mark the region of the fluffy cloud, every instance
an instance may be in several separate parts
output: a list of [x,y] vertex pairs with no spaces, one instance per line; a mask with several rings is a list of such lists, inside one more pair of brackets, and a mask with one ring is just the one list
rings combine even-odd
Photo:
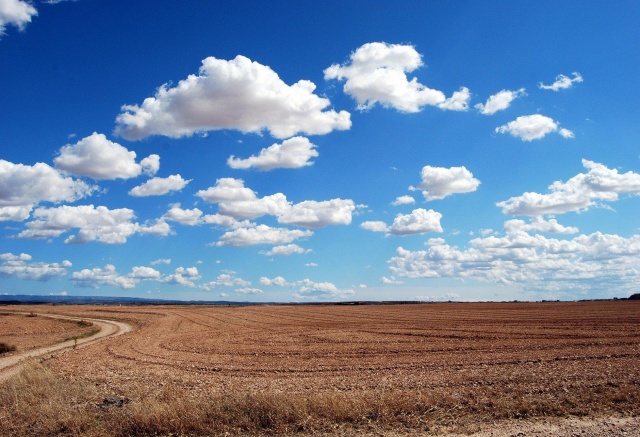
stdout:
[[422,193],[427,201],[442,199],[450,195],[455,194],[466,193],[475,191],[480,184],[479,180],[473,177],[472,173],[463,166],[459,167],[444,168],[440,167],[424,166],[421,172],[422,182],[416,187],[410,187],[410,190],[422,189]]
[[597,232],[590,235],[579,235],[572,239],[564,240],[537,235],[531,235],[523,231],[509,233],[503,237],[492,236],[470,240],[470,248],[463,250],[441,242],[432,244],[425,251],[408,251],[399,246],[395,256],[388,261],[391,271],[398,276],[412,278],[470,278],[493,283],[521,285],[525,290],[537,290],[558,291],[569,290],[578,291],[585,290],[610,292],[613,288],[622,293],[636,291],[640,278],[640,272],[637,268],[640,262],[640,234],[629,238]]
[[604,165],[583,159],[582,164],[589,172],[579,174],[573,177],[566,182],[556,181],[548,187],[552,191],[546,195],[533,192],[527,192],[518,197],[514,197],[496,204],[502,208],[503,213],[514,215],[532,215],[559,214],[574,211],[583,211],[602,202],[610,202],[617,201],[620,194],[640,195],[640,174],[631,172],[620,174],[617,169],[609,169]]
[[[557,122],[550,118],[539,114],[532,114],[534,115],[516,117],[516,120],[510,122],[505,125],[500,126],[495,129],[495,133],[508,133],[515,137],[526,141],[530,141],[542,138],[548,134],[559,130]],[[570,130],[562,128],[560,134],[565,138],[573,138],[574,136]]]
[[8,25],[12,25],[16,27],[20,30],[23,30],[26,25],[31,22],[32,17],[37,15],[37,10],[28,2],[20,0],[0,0],[0,36],[5,35],[5,30]]
[[400,214],[396,216],[392,224],[386,231],[386,233],[401,236],[426,233],[429,232],[444,232],[440,224],[441,214],[432,210],[427,210],[420,208],[413,210],[410,214],[404,215]]
[[282,142],[282,144],[274,144],[267,148],[261,150],[258,156],[252,156],[246,159],[241,159],[230,156],[226,163],[232,168],[237,169],[244,169],[255,168],[262,171],[267,171],[279,168],[298,168],[313,165],[311,159],[319,155],[314,146],[306,137],[293,137]]
[[216,245],[219,246],[228,245],[226,246],[241,247],[266,244],[269,245],[280,245],[290,243],[296,239],[313,236],[313,232],[308,230],[293,230],[282,228],[274,228],[263,224],[250,228],[240,228],[227,232],[221,236]]
[[421,56],[412,45],[390,44],[378,42],[364,44],[350,55],[350,63],[343,65],[335,64],[324,70],[325,79],[346,80],[343,90],[357,101],[359,110],[366,110],[378,103],[385,107],[392,107],[400,111],[409,113],[418,112],[426,105],[438,106],[443,109],[458,110],[467,110],[469,95],[468,89],[462,88],[447,100],[443,92],[429,88],[419,83],[415,77],[409,81],[406,74],[415,70],[423,65]]
[[135,162],[136,153],[128,150],[124,147],[107,139],[105,135],[94,132],[93,134],[80,140],[76,144],[63,146],[59,151],[59,155],[54,160],[55,167],[77,176],[86,176],[98,180],[128,179],[139,176],[143,171],[148,174],[155,173],[159,167],[159,155],[153,155],[143,160],[140,164]]
[[304,201],[294,205],[282,214],[278,215],[278,223],[290,224],[310,228],[320,228],[332,225],[347,225],[351,223],[353,211],[356,209],[353,201],[349,199],[334,199],[327,201]]
[[210,57],[203,60],[198,75],[190,75],[172,88],[167,83],[158,88],[154,97],[147,97],[141,105],[126,105],[122,107],[123,111],[116,119],[116,134],[131,140],[139,139],[150,135],[162,135],[177,138],[211,130],[234,129],[244,132],[261,132],[264,128],[277,138],[287,138],[301,132],[311,135],[328,133],[336,129],[345,130],[351,127],[350,113],[343,111],[325,110],[330,104],[330,100],[314,95],[315,85],[310,81],[302,80],[290,86],[284,83],[272,69],[242,56],[229,61]]
[[355,294],[354,290],[350,289],[340,289],[330,282],[315,282],[309,279],[305,279],[294,282],[288,282],[283,277],[279,276],[272,279],[265,277],[261,277],[260,280],[261,285],[266,286],[275,286],[297,288],[298,292],[293,295],[295,299],[328,299],[343,298]]
[[305,249],[301,247],[296,244],[290,244],[286,245],[282,245],[273,247],[270,251],[260,252],[266,256],[276,256],[274,255],[288,256],[294,254],[307,254],[313,251],[310,249]]
[[210,291],[210,290],[221,287],[232,287],[236,286],[245,287],[251,285],[251,282],[234,276],[233,272],[220,274],[215,280],[201,285],[200,288]]
[[519,97],[526,95],[524,87],[516,91],[506,90],[502,90],[496,94],[489,97],[485,104],[480,103],[473,106],[478,109],[482,115],[491,115],[499,111],[507,109],[510,105],[512,101]]
[[561,89],[567,89],[573,86],[574,83],[578,83],[583,82],[583,78],[579,73],[575,72],[571,74],[575,77],[572,79],[562,74],[558,75],[554,83],[550,85],[544,85],[541,81],[538,85],[540,89],[552,90],[557,92]]
[[167,224],[162,222],[151,225],[141,225],[132,221],[135,217],[133,211],[126,208],[110,210],[103,206],[94,207],[93,205],[69,206],[64,205],[56,208],[39,208],[34,211],[34,220],[26,223],[27,229],[18,234],[18,238],[44,239],[57,237],[73,229],[79,229],[78,234],[68,237],[64,242],[68,244],[82,244],[93,241],[109,244],[124,244],[128,238],[136,233],[162,235],[167,235],[170,230]]
[[397,197],[391,204],[394,206],[397,206],[402,205],[411,204],[415,203],[415,199],[411,196],[407,195]]
[[406,236],[407,235],[421,234],[431,232],[443,232],[440,222],[443,215],[435,211],[420,208],[413,210],[409,215],[398,214],[394,220],[391,226],[387,226],[383,221],[370,221],[364,222],[360,225],[363,229],[375,232],[384,232],[388,235]]
[[173,285],[177,285],[187,287],[194,287],[196,286],[194,281],[201,279],[201,277],[196,267],[190,267],[188,268],[180,267],[175,269],[174,273],[166,276],[161,279],[160,282]]
[[559,224],[556,219],[545,220],[542,216],[534,216],[530,218],[530,223],[527,223],[522,220],[515,219],[504,222],[504,230],[506,234],[511,235],[520,232],[540,232],[552,234],[574,234],[579,232],[579,229],[575,227],[569,227]]
[[161,276],[160,272],[150,267],[141,266],[137,266],[132,268],[132,272],[128,276],[131,278],[139,280],[160,280]]
[[262,198],[258,198],[256,193],[252,190],[244,186],[244,181],[240,179],[226,178],[221,178],[216,181],[216,186],[203,190],[198,191],[195,195],[207,202],[214,203],[218,202],[218,210],[220,214],[227,215],[235,218],[252,219],[268,214],[277,216],[282,214],[291,207],[283,193],[278,193],[270,196],[266,196]]
[[202,211],[196,208],[189,210],[182,209],[179,204],[175,204],[171,208],[163,217],[168,220],[174,221],[180,223],[184,225],[188,225],[192,226],[201,223]]
[[334,199],[327,201],[305,201],[292,205],[283,193],[278,193],[260,198],[254,191],[244,186],[244,181],[240,179],[226,178],[216,180],[216,185],[205,190],[198,191],[196,195],[207,202],[218,203],[218,214],[235,218],[252,219],[267,215],[276,216],[279,223],[296,225],[311,228],[319,228],[331,225],[345,225],[351,223],[352,214],[356,207],[353,201],[349,199]]
[[70,177],[64,177],[55,169],[44,163],[37,163],[32,166],[16,164],[0,159],[0,221],[21,221],[27,219],[32,209],[40,202],[71,202],[87,196],[94,192],[97,188]]
[[155,177],[140,185],[135,187],[129,191],[129,195],[136,197],[157,196],[166,194],[172,191],[180,191],[192,180],[185,180],[178,174],[176,175],[171,175],[166,178]]
[[366,221],[362,223],[361,222],[360,227],[363,229],[374,232],[386,232],[388,227],[386,223],[382,221]]
[[117,272],[115,266],[108,264],[103,268],[85,269],[71,274],[70,278],[76,287],[91,288],[97,288],[101,285],[114,286],[124,289],[132,289],[139,283],[139,279],[126,276],[120,276]]
[[7,278],[16,278],[24,280],[32,280],[45,282],[56,276],[63,276],[67,274],[67,269],[73,265],[67,260],[60,263],[31,262],[32,258],[29,254],[24,254],[16,255],[9,253],[0,254],[0,277]]
[[266,286],[290,286],[290,284],[283,278],[284,277],[278,276],[272,279],[265,277],[261,277],[259,281],[261,285]]

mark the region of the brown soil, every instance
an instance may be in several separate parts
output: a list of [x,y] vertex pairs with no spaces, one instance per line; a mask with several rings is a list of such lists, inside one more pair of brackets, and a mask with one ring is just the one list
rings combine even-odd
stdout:
[[[247,306],[50,307],[45,310],[61,314],[125,321],[137,327],[133,332],[80,350],[62,352],[45,363],[59,379],[93,389],[94,399],[128,399],[118,410],[127,426],[114,434],[204,434],[226,430],[235,433],[381,433],[398,434],[487,433],[483,435],[519,435],[572,435],[575,419],[587,436],[622,428],[637,433],[640,408],[640,302],[622,301],[567,303],[500,303],[472,304]],[[263,411],[258,419],[228,424],[189,425],[162,421],[158,406],[177,403],[191,413],[204,405],[231,403],[238,411],[249,407]],[[197,420],[205,421],[219,413],[206,408]],[[143,418],[144,409],[154,404],[155,419]],[[98,412],[99,417],[117,414]]]
[[0,343],[10,344],[16,346],[15,353],[57,343],[75,337],[79,338],[87,335],[96,329],[92,325],[79,323],[78,321],[55,319],[44,317],[39,317],[29,314],[14,314],[0,310]]

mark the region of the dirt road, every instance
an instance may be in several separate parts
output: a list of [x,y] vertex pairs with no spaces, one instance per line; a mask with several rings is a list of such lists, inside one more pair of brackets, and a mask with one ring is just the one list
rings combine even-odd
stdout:
[[[75,340],[69,340],[52,345],[29,350],[16,354],[0,358],[0,381],[3,381],[19,371],[19,363],[28,358],[37,357],[48,355],[65,349],[86,347],[99,341],[124,334],[131,331],[132,327],[128,324],[117,321],[100,319],[84,318],[82,320],[90,322],[100,330],[92,336]],[[63,320],[80,321],[80,318],[61,315],[47,314],[42,314],[38,313],[37,316]],[[30,313],[16,312],[12,314],[18,314],[25,315]]]

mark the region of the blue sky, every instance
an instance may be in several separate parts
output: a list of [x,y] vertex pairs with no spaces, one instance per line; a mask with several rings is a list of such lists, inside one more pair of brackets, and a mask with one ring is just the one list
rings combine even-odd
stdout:
[[640,5],[636,2],[597,3],[571,2],[206,2],[136,2],[89,0],[47,2],[0,0],[0,80],[4,83],[0,111],[0,293],[134,296],[194,300],[279,301],[401,300],[528,300],[626,297],[640,288],[640,111],[637,107],[640,35]]

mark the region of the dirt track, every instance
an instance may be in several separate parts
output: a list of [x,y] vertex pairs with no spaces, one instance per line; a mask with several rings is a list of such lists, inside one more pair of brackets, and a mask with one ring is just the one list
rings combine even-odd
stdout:
[[[18,372],[20,368],[18,364],[25,359],[39,357],[49,355],[62,350],[74,348],[76,349],[88,346],[106,338],[113,337],[129,332],[133,329],[129,324],[117,321],[86,318],[82,320],[93,323],[100,330],[92,336],[75,340],[69,340],[48,346],[40,347],[21,352],[5,357],[0,358],[0,381],[4,380]],[[11,314],[32,315],[49,318],[76,321],[80,321],[81,318],[62,315],[50,314],[15,312],[10,312]]]

